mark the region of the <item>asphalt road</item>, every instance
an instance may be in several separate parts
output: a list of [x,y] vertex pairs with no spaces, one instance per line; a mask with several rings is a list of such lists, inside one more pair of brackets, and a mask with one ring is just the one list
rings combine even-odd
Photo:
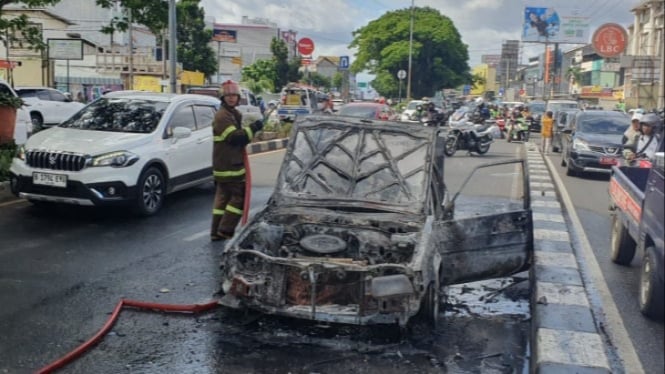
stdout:
[[[610,293],[611,302],[615,304],[619,314],[619,321],[604,321],[624,327],[630,340],[626,342],[620,341],[621,337],[616,335],[609,337],[618,349],[620,356],[625,356],[632,345],[645,373],[665,373],[664,346],[664,323],[648,319],[640,313],[637,300],[641,259],[641,254],[637,254],[630,267],[625,267],[614,264],[610,259],[611,217],[608,210],[609,204],[608,185],[609,175],[595,174],[588,174],[581,177],[570,177],[565,175],[565,167],[560,166],[561,154],[555,153],[548,156],[555,166],[575,207],[584,231]],[[637,372],[635,368],[628,367],[626,372]]]
[[[217,292],[219,245],[208,241],[210,214],[213,190],[212,184],[171,195],[160,214],[149,218],[135,218],[122,209],[94,209],[65,206],[41,209],[23,201],[0,205],[1,243],[0,254],[0,373],[31,373],[65,354],[95,334],[105,323],[121,298],[173,304],[205,303]],[[240,315],[220,310],[193,316],[126,310],[103,341],[60,372],[67,373],[152,373],[177,372],[338,373],[436,373],[440,372],[503,373],[526,372],[529,358],[528,338],[529,332],[528,282],[518,277],[450,288],[446,313],[441,315],[439,327],[433,331],[415,331],[410,337],[398,336],[390,329],[334,328],[252,315]],[[482,162],[516,157],[521,146],[502,142],[481,157],[459,153],[446,163],[446,177],[454,192],[471,166]],[[252,210],[264,204],[272,190],[283,151],[251,156],[253,175]],[[513,191],[514,172],[508,170],[498,175],[497,190]],[[481,183],[471,187],[472,195],[482,193]]]

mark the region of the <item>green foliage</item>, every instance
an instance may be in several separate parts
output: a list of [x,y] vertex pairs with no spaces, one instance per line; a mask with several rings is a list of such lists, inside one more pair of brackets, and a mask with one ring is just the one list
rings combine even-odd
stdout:
[[17,109],[24,105],[24,101],[20,98],[12,94],[3,92],[0,92],[0,106],[8,106]]
[[308,75],[307,79],[309,83],[310,84],[316,87],[319,87],[330,88],[331,84],[331,80],[325,76],[322,75],[318,73],[310,72],[312,73],[308,73]]
[[[217,71],[217,62],[215,58],[215,52],[208,44],[212,37],[212,31],[205,29],[204,12],[199,0],[179,0],[176,4],[177,32],[177,51],[178,61],[182,63],[185,70],[202,72],[208,78]],[[161,40],[163,32],[168,29],[168,2],[163,0],[95,0],[96,4],[104,8],[112,8],[117,1],[125,11],[124,15],[113,17],[108,24],[101,27],[102,32],[110,34],[115,30],[126,31],[129,27],[129,15],[134,23],[143,25]]]
[[341,91],[344,83],[344,76],[345,75],[340,72],[336,72],[333,76],[331,82],[331,86],[339,91]]
[[265,92],[275,92],[275,84],[277,79],[276,68],[275,70],[276,60],[257,60],[256,62],[243,68],[242,71],[242,83],[253,92],[257,94]]
[[0,182],[9,180],[9,169],[17,150],[17,145],[13,142],[6,143],[0,144]]
[[212,37],[212,30],[206,29],[204,19],[205,16],[203,8],[199,5],[200,0],[182,0],[176,4],[177,16],[177,51],[178,61],[182,62],[184,70],[202,72],[208,78],[217,72],[217,64],[215,54],[212,48],[208,45]]
[[275,90],[279,90],[290,82],[297,82],[303,77],[299,70],[301,63],[299,58],[295,58],[289,59],[287,45],[282,39],[273,38],[271,42],[271,51],[273,55],[274,66],[276,75],[274,82],[274,86]]
[[[411,97],[431,96],[434,92],[443,88],[450,88],[471,82],[471,76],[468,64],[468,48],[462,41],[459,33],[451,20],[431,7],[414,7],[413,12],[414,17],[411,80]],[[399,81],[395,76],[400,69],[408,70],[411,9],[408,8],[389,12],[353,32],[354,39],[348,47],[358,49],[355,60],[351,66],[351,72],[355,73],[365,70],[376,75],[376,79],[370,83],[382,96],[398,96]],[[405,94],[407,85],[405,80],[401,91]]]
[[2,8],[7,5],[11,4],[22,5],[28,8],[40,8],[58,3],[61,0],[2,0],[0,3],[0,39],[6,48],[9,43],[13,43],[23,48],[41,51],[45,50],[46,46],[41,30],[34,26],[30,25],[28,16],[25,14],[15,17],[8,17],[3,13]]

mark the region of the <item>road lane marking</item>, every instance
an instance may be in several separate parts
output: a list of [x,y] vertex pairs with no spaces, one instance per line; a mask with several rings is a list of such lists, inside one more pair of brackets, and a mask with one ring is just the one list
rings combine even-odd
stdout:
[[12,200],[7,202],[1,203],[0,202],[0,207],[3,207],[17,204],[23,202],[27,201],[23,199],[19,199],[17,200]]
[[[560,193],[561,198],[568,212],[571,222],[570,228],[577,237],[580,245],[579,253],[584,260],[586,271],[581,272],[583,277],[591,281],[600,297],[600,305],[591,298],[592,309],[597,319],[605,316],[605,329],[608,335],[607,337],[617,349],[619,356],[623,360],[624,371],[634,373],[644,373],[644,369],[626,330],[603,275],[580,221],[576,213],[575,207],[558,173],[553,172],[552,177]],[[551,170],[556,170],[551,159],[545,158]]]
[[208,235],[209,235],[210,231],[208,230],[205,230],[201,231],[191,235],[184,238],[182,239],[187,242],[191,242],[199,239]]

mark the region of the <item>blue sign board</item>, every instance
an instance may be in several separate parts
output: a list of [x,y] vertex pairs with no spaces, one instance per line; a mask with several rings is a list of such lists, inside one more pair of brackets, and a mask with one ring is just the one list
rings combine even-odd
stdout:
[[345,70],[349,68],[349,56],[340,56],[339,61],[339,69]]

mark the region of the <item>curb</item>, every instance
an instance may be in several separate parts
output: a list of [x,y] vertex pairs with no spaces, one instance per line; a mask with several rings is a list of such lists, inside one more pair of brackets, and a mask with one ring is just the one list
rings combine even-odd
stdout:
[[534,261],[531,271],[532,294],[531,298],[532,332],[532,356],[530,372],[543,374],[566,373],[594,374],[599,373],[611,373],[610,364],[605,349],[605,343],[597,328],[576,256],[571,244],[570,229],[563,215],[562,207],[548,167],[536,144],[527,142],[526,147],[534,226]]
[[[288,142],[288,138],[282,138],[280,139],[251,143],[247,145],[247,150],[248,154],[253,154],[271,151],[280,149],[285,148]],[[0,203],[2,203],[14,200],[20,199],[13,194],[12,195],[9,185],[9,181],[0,182]]]

